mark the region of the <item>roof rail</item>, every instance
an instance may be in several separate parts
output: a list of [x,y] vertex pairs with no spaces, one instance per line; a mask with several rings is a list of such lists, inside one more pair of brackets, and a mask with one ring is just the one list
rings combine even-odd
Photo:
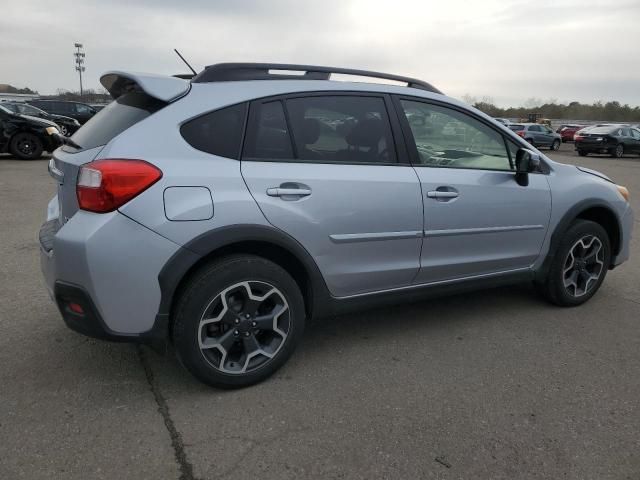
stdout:
[[[418,79],[371,71],[332,67],[308,65],[265,63],[222,63],[209,66],[192,78],[192,82],[199,83],[226,81],[255,80],[281,80],[285,79],[306,80],[329,80],[332,74],[340,74],[383,79],[406,83],[408,87],[420,89],[442,94],[442,92],[428,83]],[[304,72],[303,74],[270,73],[271,70],[278,70]]]

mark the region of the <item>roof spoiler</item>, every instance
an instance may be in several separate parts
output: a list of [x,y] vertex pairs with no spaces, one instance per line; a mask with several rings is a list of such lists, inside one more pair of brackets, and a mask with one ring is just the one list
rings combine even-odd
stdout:
[[174,77],[142,73],[118,71],[109,71],[101,76],[100,82],[114,99],[118,98],[122,95],[129,92],[143,92],[152,97],[165,102],[171,102],[185,95],[189,91],[191,83],[183,79]]

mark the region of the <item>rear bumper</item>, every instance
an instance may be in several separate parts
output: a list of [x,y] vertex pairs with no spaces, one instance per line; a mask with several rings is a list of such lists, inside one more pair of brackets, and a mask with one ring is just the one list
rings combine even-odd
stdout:
[[[175,244],[117,212],[106,214],[95,214],[79,211],[60,229],[57,219],[44,223],[40,231],[40,246],[41,268],[48,291],[56,303],[66,324],[72,329],[86,335],[107,340],[152,343],[164,341],[167,335],[168,315],[159,315],[160,293],[158,275],[162,267],[179,247]],[[84,314],[80,315],[69,308],[70,302],[80,305]]]
[[590,153],[611,153],[615,149],[616,145],[602,144],[587,144],[575,142],[575,151],[582,151]]

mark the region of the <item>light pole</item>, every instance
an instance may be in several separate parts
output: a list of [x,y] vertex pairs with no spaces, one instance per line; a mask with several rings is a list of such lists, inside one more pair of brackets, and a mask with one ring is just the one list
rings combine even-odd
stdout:
[[82,73],[85,71],[84,62],[85,54],[82,50],[84,46],[80,43],[75,43],[74,46],[76,50],[73,55],[75,56],[75,70],[79,73],[80,89],[80,96],[83,97]]

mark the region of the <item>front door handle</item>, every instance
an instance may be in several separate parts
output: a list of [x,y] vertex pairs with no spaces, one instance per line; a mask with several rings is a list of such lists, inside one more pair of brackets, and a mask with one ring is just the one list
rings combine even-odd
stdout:
[[277,197],[289,196],[293,196],[302,197],[311,195],[311,190],[307,188],[284,188],[279,187],[275,188],[268,188],[266,192],[268,196]]
[[451,199],[456,198],[459,196],[458,192],[454,191],[446,191],[434,190],[436,191],[431,191],[427,192],[427,198],[444,199]]

